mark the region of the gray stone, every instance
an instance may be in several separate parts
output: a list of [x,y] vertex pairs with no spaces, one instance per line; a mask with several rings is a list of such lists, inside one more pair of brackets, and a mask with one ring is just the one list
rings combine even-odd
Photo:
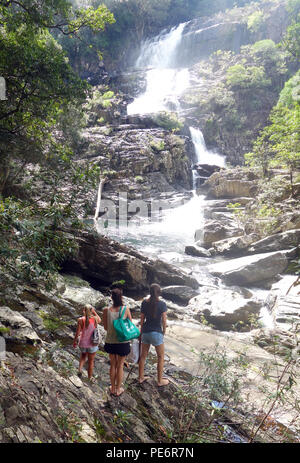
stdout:
[[221,263],[212,265],[208,267],[210,273],[219,277],[228,285],[236,285],[245,286],[252,285],[258,282],[271,279],[282,272],[287,268],[289,255],[288,251],[281,251],[277,252],[258,254],[229,260]]
[[296,247],[300,244],[300,229],[296,229],[294,230],[290,230],[282,233],[274,234],[253,243],[248,249],[248,253],[254,253],[269,252],[283,250]]
[[186,286],[168,286],[170,287],[166,287],[162,288],[162,296],[165,298],[177,303],[187,305],[190,299],[195,296],[198,292],[198,291]]
[[199,290],[201,294],[190,300],[187,310],[193,313],[194,318],[200,321],[203,321],[203,317],[216,328],[220,330],[228,330],[233,329],[235,324],[239,323],[242,329],[249,329],[249,317],[252,315],[258,314],[263,304],[263,302],[251,297],[251,294],[243,295],[239,292],[231,289],[211,288],[202,288]]
[[211,255],[210,251],[202,247],[195,245],[190,245],[185,247],[185,253],[188,255],[199,257],[211,257]]
[[11,329],[9,334],[9,338],[16,341],[25,342],[29,342],[31,343],[36,342],[41,343],[42,341],[32,327],[31,323],[24,316],[19,313],[14,311],[7,307],[0,307],[0,322],[6,326],[10,327]]

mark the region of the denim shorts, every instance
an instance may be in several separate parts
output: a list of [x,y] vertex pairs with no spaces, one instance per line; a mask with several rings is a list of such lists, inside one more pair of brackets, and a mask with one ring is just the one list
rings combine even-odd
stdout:
[[96,353],[98,350],[99,349],[98,346],[95,346],[87,348],[81,347],[80,348],[81,352],[84,353]]
[[164,343],[164,336],[162,333],[154,331],[152,331],[150,332],[142,333],[142,337],[141,339],[142,343],[146,344],[150,344],[154,346],[158,346]]

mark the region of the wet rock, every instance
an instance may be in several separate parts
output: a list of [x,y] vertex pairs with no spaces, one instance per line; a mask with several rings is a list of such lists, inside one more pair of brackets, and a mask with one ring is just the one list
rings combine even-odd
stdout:
[[291,254],[287,251],[278,251],[280,252],[266,253],[232,259],[221,263],[212,265],[208,269],[212,274],[220,277],[226,284],[231,285],[233,284],[243,286],[252,285],[260,281],[269,280],[282,272],[287,268],[289,260],[288,259]]
[[208,250],[196,244],[194,245],[186,246],[185,249],[185,253],[192,256],[201,257],[211,257],[211,252]]
[[102,236],[85,233],[77,233],[76,240],[79,246],[78,254],[74,257],[70,258],[64,262],[63,267],[64,271],[69,272],[73,272],[83,276],[85,280],[97,282],[100,285],[110,285],[115,281],[125,280],[125,289],[135,293],[144,292],[149,289],[149,285],[155,282],[162,286],[177,285],[189,286],[196,289],[199,285],[197,280],[176,268],[162,261],[150,259],[144,257],[133,249],[129,247],[110,240]]
[[195,320],[196,319],[203,322],[203,318],[215,328],[219,330],[225,330],[225,331],[234,329],[236,324],[239,324],[241,330],[249,330],[250,322],[249,317],[258,314],[263,304],[263,302],[251,297],[247,297],[239,292],[229,289],[200,288],[200,294],[191,300],[190,301],[187,309],[193,312]]
[[194,297],[198,292],[198,291],[192,289],[192,288],[185,286],[170,286],[162,288],[162,296],[166,299],[168,299],[176,303],[187,305],[190,299]]

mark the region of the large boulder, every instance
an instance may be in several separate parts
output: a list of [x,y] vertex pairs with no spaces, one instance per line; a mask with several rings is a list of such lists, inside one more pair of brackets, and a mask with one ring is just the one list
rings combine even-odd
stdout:
[[213,247],[214,253],[218,255],[231,256],[241,256],[249,253],[249,246],[254,242],[257,237],[254,233],[249,235],[243,235],[222,240],[214,242]]
[[257,191],[257,172],[253,171],[246,172],[238,168],[234,170],[224,170],[215,173],[209,177],[205,184],[208,189],[207,197],[210,199],[229,198],[227,199],[243,197],[254,198]]
[[251,286],[257,284],[262,281],[271,279],[282,272],[288,267],[289,257],[294,255],[293,252],[285,251],[280,251],[278,252],[266,253],[248,256],[230,260],[209,266],[210,273],[221,278],[226,284],[231,285]]
[[283,250],[296,247],[300,244],[300,229],[294,229],[296,230],[291,230],[269,236],[251,244],[248,250],[248,253],[254,253],[269,252]]
[[[212,220],[205,223],[203,230],[203,247],[210,247],[214,242],[222,240],[230,237],[239,236],[243,233],[243,230],[234,220],[230,221],[228,220],[224,223],[220,222],[217,220]],[[196,237],[198,236],[196,231]]]
[[237,327],[242,330],[249,330],[251,325],[251,316],[259,314],[260,309],[262,308],[263,302],[253,298],[250,292],[242,293],[231,289],[211,288],[200,288],[200,295],[197,296],[190,300],[187,310],[192,312],[195,319],[203,322],[203,318],[216,329],[227,331]]
[[[285,296],[279,296],[273,308],[273,315],[276,326],[282,330],[288,331],[300,325],[300,295],[287,295]],[[299,330],[296,331],[299,332]]]
[[1,331],[9,345],[17,345],[41,343],[42,341],[33,328],[29,320],[25,318],[22,314],[14,311],[7,307],[0,307],[0,326],[3,326]]
[[150,284],[157,283],[163,286],[178,285],[188,286],[196,289],[199,285],[196,279],[167,263],[157,260],[150,259],[143,256],[133,249],[102,236],[86,232],[76,233],[76,240],[78,244],[78,251],[75,256],[67,258],[63,265],[63,270],[69,273],[76,273],[82,276],[85,280],[94,282],[94,286],[108,286],[116,281],[125,280],[125,290],[136,293],[143,293],[148,289]]
[[208,250],[202,247],[197,245],[197,243],[194,244],[196,245],[189,245],[185,247],[185,252],[188,256],[189,255],[197,257],[211,257],[211,252]]
[[192,299],[197,293],[198,295],[198,291],[189,287],[185,286],[167,286],[169,287],[164,287],[162,290],[162,295],[165,299],[169,299],[173,302],[178,303],[183,305],[187,305],[190,299]]

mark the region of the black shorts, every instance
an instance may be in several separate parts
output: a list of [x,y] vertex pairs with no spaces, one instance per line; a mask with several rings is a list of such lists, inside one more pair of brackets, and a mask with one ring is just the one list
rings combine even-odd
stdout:
[[130,344],[129,342],[127,343],[116,343],[112,344],[108,343],[105,343],[104,348],[105,352],[116,355],[123,356],[127,356],[130,352]]

